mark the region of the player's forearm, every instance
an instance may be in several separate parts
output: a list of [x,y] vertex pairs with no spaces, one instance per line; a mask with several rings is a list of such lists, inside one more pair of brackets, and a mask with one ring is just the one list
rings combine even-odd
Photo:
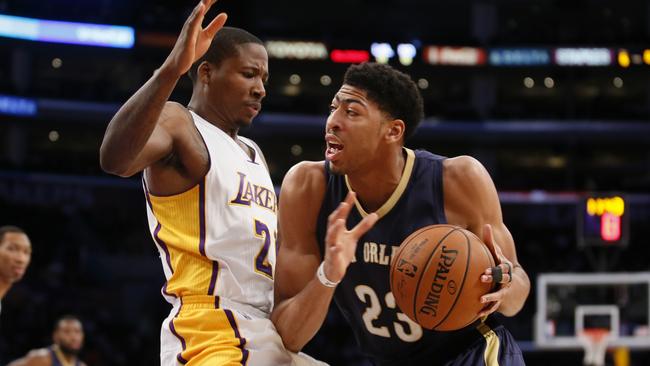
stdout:
[[271,315],[271,318],[287,349],[293,352],[298,352],[311,340],[323,324],[329,308],[335,289],[323,286],[315,276],[300,293],[293,297],[282,301],[276,305]]
[[521,310],[530,292],[530,281],[525,271],[520,266],[516,266],[513,269],[514,274],[510,289],[509,290],[508,301],[504,301],[499,308],[499,312],[506,316],[514,316]]
[[119,109],[110,122],[105,133],[100,152],[100,163],[103,170],[112,174],[121,175],[127,172],[132,162],[142,150],[153,132],[164,106],[172,92],[179,78],[177,74],[163,66],[155,72],[153,76]]

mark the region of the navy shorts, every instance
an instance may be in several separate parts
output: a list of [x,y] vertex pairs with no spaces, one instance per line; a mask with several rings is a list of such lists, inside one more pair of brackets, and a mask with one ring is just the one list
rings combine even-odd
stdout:
[[464,352],[454,359],[445,364],[445,366],[523,366],[525,365],[521,350],[511,334],[504,326],[500,325],[493,329],[485,324],[480,324],[476,329],[484,336],[475,342]]

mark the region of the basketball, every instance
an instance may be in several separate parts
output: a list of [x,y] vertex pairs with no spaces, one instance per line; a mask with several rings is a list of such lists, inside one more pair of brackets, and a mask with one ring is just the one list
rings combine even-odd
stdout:
[[480,297],[492,291],[492,284],[480,282],[480,275],[488,268],[495,266],[495,261],[487,246],[473,233],[460,227],[449,225],[431,225],[418,230],[405,239],[391,262],[390,273],[390,285],[397,304],[403,313],[426,329],[441,331],[457,330],[471,324],[478,318],[478,314],[485,305],[480,303]]

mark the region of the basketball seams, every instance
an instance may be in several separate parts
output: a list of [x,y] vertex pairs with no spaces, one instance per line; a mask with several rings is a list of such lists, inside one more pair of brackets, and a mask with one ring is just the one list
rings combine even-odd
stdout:
[[439,325],[445,322],[445,321],[453,311],[462,293],[467,276],[467,272],[469,271],[469,266],[471,259],[471,241],[469,237],[462,231],[456,228],[450,232],[450,234],[456,231],[460,232],[465,238],[467,247],[466,264],[464,269],[462,281],[452,304],[447,313],[442,320],[437,323],[432,329],[436,329]]
[[[426,226],[419,229],[408,236],[399,247],[397,254],[394,258],[391,258],[391,263],[398,263],[397,261],[401,258],[404,252],[404,248],[406,248],[415,237],[430,227]],[[389,272],[389,285],[393,283],[394,273],[395,267],[391,264]]]
[[417,301],[419,293],[420,288],[420,284],[423,276],[427,271],[431,264],[431,259],[436,253],[436,252],[444,240],[450,235],[458,229],[450,225],[445,225],[445,226],[454,228],[450,231],[441,238],[435,246],[429,257],[428,257],[426,261],[426,265],[421,272],[418,278],[417,283],[415,287],[415,293],[413,299],[413,314],[416,322],[419,323],[417,312]]
[[[489,249],[474,233],[456,225],[438,224],[424,227],[414,232],[406,238],[391,260],[389,275],[391,290],[395,289],[397,304],[403,303],[409,311],[404,313],[417,323],[421,324],[419,309],[425,318],[423,327],[430,330],[443,331],[459,329],[466,327],[476,320],[480,308],[480,302],[476,302],[474,295],[490,290],[494,286],[474,286],[472,280],[479,270],[478,266],[487,268],[497,261]],[[434,290],[430,289],[432,277],[438,275],[438,267],[444,259],[444,268],[449,268],[446,281],[442,277],[439,285]],[[439,303],[433,296],[430,301],[428,295],[421,303],[418,295],[427,293],[427,291],[433,291],[444,301]],[[398,268],[397,263],[402,262],[407,255],[411,258],[403,271],[399,266],[401,273],[396,273]],[[463,236],[446,242],[455,231],[459,231]],[[408,269],[414,276],[410,274],[406,277],[406,269],[418,264],[419,270]],[[472,251],[472,245],[480,245],[484,248]],[[451,278],[454,282],[453,291],[448,282]],[[466,262],[461,269],[460,261]],[[458,256],[455,266],[453,261]],[[461,298],[465,292],[470,292]],[[436,309],[438,316],[434,316]],[[464,236],[465,242],[461,241]],[[484,258],[484,254],[489,258]]]

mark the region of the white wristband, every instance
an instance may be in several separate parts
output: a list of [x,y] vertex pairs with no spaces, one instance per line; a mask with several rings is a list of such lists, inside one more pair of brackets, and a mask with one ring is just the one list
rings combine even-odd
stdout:
[[317,273],[317,277],[321,284],[327,287],[333,288],[337,286],[340,282],[341,281],[334,282],[328,279],[325,274],[324,271],[324,262],[321,262],[320,266],[318,268]]

